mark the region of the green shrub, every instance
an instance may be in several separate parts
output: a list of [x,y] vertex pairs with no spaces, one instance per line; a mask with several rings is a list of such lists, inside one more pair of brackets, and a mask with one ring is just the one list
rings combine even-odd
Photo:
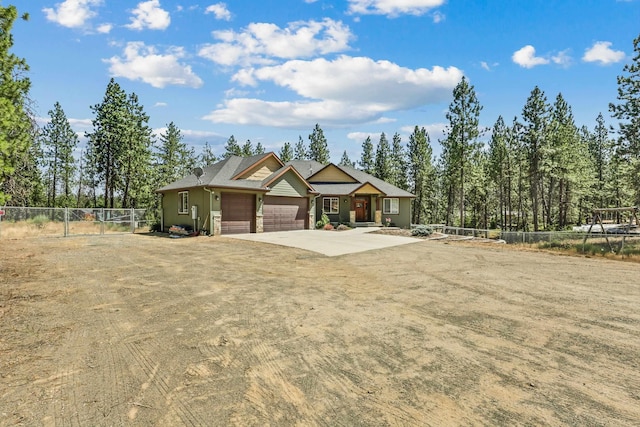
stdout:
[[316,227],[317,229],[321,229],[325,227],[330,221],[329,217],[323,212],[320,220],[316,222]]
[[426,237],[432,234],[433,230],[429,227],[424,225],[420,225],[416,227],[411,232],[412,236],[422,237]]

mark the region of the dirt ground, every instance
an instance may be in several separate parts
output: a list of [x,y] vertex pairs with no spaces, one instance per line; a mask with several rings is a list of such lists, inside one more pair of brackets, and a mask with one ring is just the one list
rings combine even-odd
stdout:
[[331,258],[300,250],[223,238],[168,239],[146,235],[111,235],[0,241],[0,425],[91,426],[150,425],[227,426],[385,426],[512,425],[638,426],[640,415],[640,271],[639,264],[511,250],[505,245],[468,245],[452,242],[418,240],[415,244]]

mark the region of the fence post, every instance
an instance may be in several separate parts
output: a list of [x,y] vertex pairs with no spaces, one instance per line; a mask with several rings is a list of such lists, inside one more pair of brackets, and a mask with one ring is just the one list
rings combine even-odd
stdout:
[[64,237],[68,237],[69,231],[69,224],[68,207],[65,207],[64,210]]
[[104,208],[101,208],[101,215],[100,222],[101,220],[100,234],[104,234],[104,230],[105,216]]
[[130,211],[131,229],[131,233],[134,234],[135,232],[135,212],[134,208],[131,208]]

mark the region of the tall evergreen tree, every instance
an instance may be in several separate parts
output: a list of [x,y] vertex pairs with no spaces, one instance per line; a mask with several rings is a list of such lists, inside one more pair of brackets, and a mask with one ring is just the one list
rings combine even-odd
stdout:
[[355,162],[351,161],[348,155],[346,150],[344,150],[341,159],[339,163],[340,166],[346,166],[350,167],[355,168]]
[[258,142],[254,150],[254,154],[258,155],[259,154],[264,154],[265,152],[265,150],[261,142]]
[[396,132],[393,137],[390,158],[390,165],[391,175],[389,178],[389,182],[399,188],[404,190],[408,190],[407,175],[407,162],[406,153],[403,147],[400,135]]
[[254,149],[252,143],[248,138],[244,145],[243,143],[241,154],[243,157],[247,157],[252,156],[255,154]]
[[[31,84],[29,78],[25,76],[29,69],[26,61],[12,53],[13,39],[11,32],[14,23],[18,16],[18,12],[15,6],[4,7],[0,5],[0,110],[2,114],[0,121],[0,205],[4,205],[11,195],[6,193],[15,187],[16,181],[12,181],[10,186],[4,184],[12,177],[18,163],[27,156],[34,141],[34,123],[29,113],[28,96]],[[25,14],[22,18],[27,21],[29,15]]]
[[241,156],[243,155],[243,151],[233,135],[231,135],[225,145],[225,152],[223,156],[224,158],[228,158],[232,156]]
[[600,112],[596,119],[596,125],[592,134],[586,127],[582,130],[583,140],[586,140],[589,147],[589,151],[595,168],[594,173],[595,180],[593,201],[594,200],[596,207],[608,207],[611,199],[607,196],[616,193],[610,186],[612,176],[610,174],[610,167],[613,156],[614,145],[612,140],[610,139],[608,130],[603,116]]
[[464,76],[453,91],[453,101],[450,105],[446,117],[449,122],[445,139],[441,142],[443,146],[443,166],[449,189],[449,206],[448,211],[452,213],[456,195],[458,200],[460,226],[464,228],[466,211],[465,207],[466,187],[472,174],[473,160],[477,158],[480,147],[478,140],[480,134],[479,123],[479,116],[482,108],[477,99],[474,87],[468,83]]
[[211,165],[215,163],[219,160],[217,156],[214,153],[212,148],[208,142],[206,142],[200,154],[199,159],[199,163],[204,167]]
[[633,56],[630,63],[623,67],[623,75],[617,77],[617,97],[618,103],[610,103],[609,109],[613,117],[618,120],[618,154],[624,156],[629,164],[629,173],[626,178],[634,194],[632,203],[640,206],[640,34],[633,42]]
[[278,155],[281,160],[283,163],[287,163],[293,160],[294,156],[292,148],[290,143],[289,142],[285,142],[282,148],[279,152]]
[[392,174],[391,165],[391,152],[390,148],[389,143],[384,132],[381,132],[380,139],[377,147],[375,160],[374,175],[375,176],[380,179],[386,181],[390,180]]
[[375,170],[374,148],[369,135],[365,140],[362,145],[362,149],[361,158],[359,162],[360,169],[369,174],[373,174]]
[[148,126],[149,116],[144,112],[144,108],[140,103],[137,95],[133,93],[127,97],[124,137],[119,160],[119,166],[121,178],[120,183],[120,189],[122,193],[122,207],[127,208],[137,208],[151,206],[154,193],[151,165],[152,161],[152,129]]
[[161,187],[190,174],[196,163],[196,161],[193,149],[188,147],[183,141],[183,136],[179,128],[171,121],[164,132],[159,135],[159,145],[156,155],[157,175],[156,186]]
[[300,135],[294,151],[294,159],[297,160],[308,160],[310,159],[309,154],[309,152],[301,136]]
[[127,94],[113,78],[108,83],[102,103],[89,107],[96,117],[92,120],[93,132],[85,133],[92,147],[93,158],[91,160],[95,162],[97,177],[104,186],[104,207],[115,208],[116,192],[121,183],[121,171],[119,162],[122,156],[123,142],[126,138],[126,132],[128,115],[127,108]]
[[326,139],[324,135],[323,131],[317,123],[312,132],[309,136],[309,155],[310,159],[318,162],[322,164],[328,164],[330,160],[330,155]]
[[493,127],[491,138],[489,144],[489,167],[488,174],[491,180],[491,187],[495,190],[497,206],[497,215],[496,222],[504,228],[507,224],[507,219],[511,211],[511,206],[510,201],[511,193],[513,153],[511,153],[508,147],[508,130],[503,119],[500,115]]
[[419,224],[427,220],[431,210],[431,198],[435,190],[434,185],[436,177],[436,173],[432,157],[432,150],[429,136],[425,129],[415,126],[413,133],[409,137],[408,149],[409,155],[409,182],[412,193],[416,196],[412,203],[412,224]]
[[547,102],[545,94],[536,86],[532,91],[524,106],[522,116],[524,120],[524,125],[522,138],[527,157],[531,208],[534,231],[538,231],[540,227],[539,215],[541,210],[542,203],[540,197],[542,193],[542,172],[541,168],[543,148],[546,142],[550,108]]
[[[79,141],[77,135],[73,130],[59,102],[55,102],[53,110],[49,110],[50,121],[42,129],[41,138],[44,154],[44,163],[47,169],[47,205],[53,207],[63,206],[67,207],[72,206],[72,187],[75,170],[75,161],[73,153]],[[60,186],[64,197],[63,201],[59,204],[57,191]]]

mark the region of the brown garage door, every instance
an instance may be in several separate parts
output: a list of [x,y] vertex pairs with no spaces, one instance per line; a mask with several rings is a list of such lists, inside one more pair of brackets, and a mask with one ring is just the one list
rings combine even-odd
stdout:
[[307,213],[308,209],[308,198],[302,198],[267,196],[264,198],[263,215],[263,228],[265,232],[276,231],[284,231],[306,229],[307,227],[308,217]]
[[221,203],[222,212],[221,225],[221,234],[235,234],[255,232],[255,195],[251,194],[229,193],[223,193]]

